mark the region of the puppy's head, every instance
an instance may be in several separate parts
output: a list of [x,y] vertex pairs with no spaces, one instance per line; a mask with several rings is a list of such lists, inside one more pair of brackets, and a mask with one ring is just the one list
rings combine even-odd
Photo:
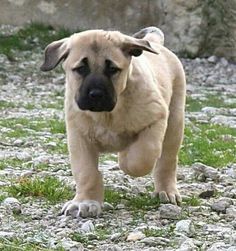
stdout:
[[138,39],[128,36],[116,31],[108,32],[101,30],[92,30],[75,34],[68,38],[53,42],[46,47],[45,52],[45,59],[40,70],[47,71],[54,69],[64,59],[63,67],[66,73],[67,83],[67,87],[73,95],[73,99],[81,110],[89,110],[95,112],[112,111],[115,106],[120,94],[125,90],[129,72],[129,68],[132,56],[140,56],[144,50],[153,53],[158,53],[150,46],[149,42],[143,39]]

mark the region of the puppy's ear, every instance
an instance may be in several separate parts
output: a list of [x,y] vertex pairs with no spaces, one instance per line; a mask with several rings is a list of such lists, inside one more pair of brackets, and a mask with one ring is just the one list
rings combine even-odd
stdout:
[[68,56],[69,52],[68,45],[67,47],[68,38],[66,38],[56,41],[53,42],[46,47],[45,52],[45,58],[43,63],[40,68],[43,71],[49,71],[53,69],[64,59]]
[[122,45],[122,50],[127,54],[131,56],[135,56],[136,57],[141,55],[143,51],[147,51],[155,54],[159,54],[158,50],[157,49],[152,47],[151,45],[147,40],[143,39],[137,39],[132,37],[126,36],[126,37]]

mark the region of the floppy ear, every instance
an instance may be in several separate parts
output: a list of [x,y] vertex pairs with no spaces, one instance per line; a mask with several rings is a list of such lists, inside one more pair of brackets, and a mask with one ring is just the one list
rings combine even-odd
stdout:
[[66,38],[56,41],[53,42],[46,47],[45,52],[45,58],[43,63],[40,68],[43,71],[49,71],[55,68],[60,62],[61,61],[67,57],[69,53],[69,50],[67,46],[68,38]]
[[159,54],[157,50],[158,49],[154,49],[147,40],[143,39],[138,39],[131,37],[127,36],[124,41],[122,46],[122,50],[126,53],[132,56],[136,56],[136,57],[141,55],[144,49],[145,52],[146,51],[156,54]]

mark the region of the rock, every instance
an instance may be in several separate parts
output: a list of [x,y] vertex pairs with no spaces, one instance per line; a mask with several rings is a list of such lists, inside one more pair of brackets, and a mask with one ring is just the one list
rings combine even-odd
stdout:
[[59,243],[58,247],[62,247],[66,250],[71,251],[84,251],[84,248],[82,244],[78,242],[70,240],[71,239],[66,239],[62,240],[60,244]]
[[207,199],[214,196],[215,192],[215,190],[211,189],[212,190],[207,190],[200,193],[199,196],[200,198]]
[[122,237],[122,233],[115,233],[110,236],[111,241],[117,241]]
[[181,208],[175,205],[171,204],[164,204],[160,206],[159,209],[160,214],[160,218],[167,219],[179,219],[179,218],[181,214]]
[[113,245],[109,246],[106,250],[107,251],[122,251],[123,249],[117,245]]
[[236,220],[236,207],[231,205],[231,207],[230,205],[227,209],[226,207],[226,212],[225,213],[230,216],[234,217]]
[[20,204],[19,200],[13,197],[7,197],[9,198],[5,198],[3,202],[3,204],[9,205],[16,204]]
[[234,164],[232,165],[226,169],[225,173],[229,176],[235,179],[236,179],[236,164]]
[[186,239],[181,245],[178,249],[175,250],[177,251],[194,251],[198,250],[197,248],[191,239]]
[[92,232],[95,230],[94,224],[93,224],[91,220],[87,220],[89,221],[84,222],[81,227],[81,230],[87,233]]
[[0,231],[0,238],[12,238],[17,234],[13,232]]
[[189,237],[193,236],[193,235],[195,231],[194,226],[192,220],[182,220],[176,223],[175,231],[181,233],[182,233],[188,236]]
[[217,61],[217,57],[213,55],[213,56],[208,57],[207,61],[208,59],[208,62],[212,63],[216,63]]
[[196,163],[192,165],[192,167],[194,171],[194,175],[198,180],[200,177],[203,182],[206,178],[217,181],[218,180],[220,176],[217,170],[214,168],[201,163]]
[[127,239],[127,241],[134,241],[134,242],[138,240],[140,240],[144,238],[145,238],[145,234],[144,234],[140,231],[135,231],[137,232],[132,232],[128,234]]
[[107,202],[104,202],[104,206],[103,207],[104,211],[110,211],[114,210],[114,206],[111,204]]
[[212,210],[213,210],[220,213],[226,213],[226,209],[232,205],[232,200],[229,198],[220,198],[220,199],[214,202],[211,206]]
[[229,247],[231,246],[226,244],[222,241],[218,241],[220,242],[216,242],[209,247],[210,248],[206,250],[209,251],[232,251],[236,249],[231,249],[231,250],[228,248],[236,248],[236,247],[231,247],[233,246]]
[[170,241],[169,239],[161,237],[147,237],[145,238],[141,240],[140,239],[140,243],[144,243],[146,245],[150,246],[165,245],[169,243]]

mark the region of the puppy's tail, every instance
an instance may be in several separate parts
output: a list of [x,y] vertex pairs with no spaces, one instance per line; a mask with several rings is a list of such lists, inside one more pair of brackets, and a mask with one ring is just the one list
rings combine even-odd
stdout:
[[149,42],[153,42],[158,43],[162,45],[164,45],[164,33],[161,31],[162,30],[156,27],[152,26],[151,27],[147,27],[141,30],[134,34],[133,33],[133,37],[140,39],[145,39],[149,41]]

